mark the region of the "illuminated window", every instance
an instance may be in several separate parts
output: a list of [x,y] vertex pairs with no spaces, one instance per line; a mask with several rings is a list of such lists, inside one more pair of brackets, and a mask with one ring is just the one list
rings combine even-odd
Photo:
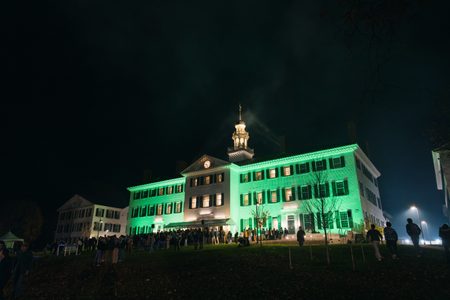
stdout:
[[272,221],[273,227],[273,228],[277,229],[275,228],[278,228],[278,218],[277,217],[273,217]]
[[176,204],[176,213],[180,213],[181,211],[181,203],[179,202],[177,203]]
[[262,204],[262,193],[260,192],[258,193],[257,194],[257,203]]
[[243,177],[243,182],[249,182],[249,174],[244,174]]
[[244,199],[243,203],[244,201],[243,205],[245,206],[249,205],[249,195],[247,194],[245,194],[243,198],[244,198],[243,201]]
[[218,174],[217,177],[217,181],[218,183],[222,182],[222,174]]
[[276,170],[274,169],[270,169],[270,178],[275,178],[276,176]]
[[336,181],[336,189],[337,195],[345,195],[345,192],[344,181]]
[[163,206],[162,205],[158,205],[157,215],[162,215],[162,210]]
[[203,198],[203,207],[209,207],[209,195],[204,195]]
[[198,186],[198,178],[195,178],[193,181],[193,186]]
[[288,167],[284,167],[284,172],[285,176],[290,176],[291,174],[289,165]]
[[286,201],[291,201],[292,199],[292,190],[290,189],[286,189]]
[[166,214],[170,214],[171,212],[172,204],[167,204],[166,213]]
[[210,176],[206,176],[205,179],[205,184],[210,184]]
[[195,208],[197,207],[197,198],[196,197],[192,197],[192,203],[191,201],[192,205],[192,206],[190,207]]
[[178,185],[178,193],[181,193],[182,191],[182,185]]
[[256,172],[256,180],[262,180],[262,172],[260,171],[258,172]]
[[159,191],[159,196],[164,195],[164,188],[160,188]]
[[249,219],[243,219],[243,226],[244,228],[243,227],[244,230],[249,228]]
[[222,205],[222,193],[221,195],[220,193],[216,195],[216,206],[218,206]]
[[169,187],[168,190],[168,194],[172,194],[173,192],[173,187]]
[[277,202],[277,196],[276,191],[272,191],[271,194],[271,202],[273,203]]

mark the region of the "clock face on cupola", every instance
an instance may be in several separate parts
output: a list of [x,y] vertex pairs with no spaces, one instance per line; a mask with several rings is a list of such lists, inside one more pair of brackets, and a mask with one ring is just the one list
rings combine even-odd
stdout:
[[211,166],[211,162],[208,160],[204,162],[204,166],[206,170],[207,169]]

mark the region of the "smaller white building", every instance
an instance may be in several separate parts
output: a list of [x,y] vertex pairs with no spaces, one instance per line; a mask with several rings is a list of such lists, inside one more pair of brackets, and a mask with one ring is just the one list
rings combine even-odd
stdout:
[[55,241],[63,240],[69,244],[73,244],[80,239],[109,235],[109,236],[116,235],[126,235],[127,229],[128,206],[123,208],[107,206],[93,203],[89,201],[77,194],[73,197],[57,210],[59,213],[55,234]]

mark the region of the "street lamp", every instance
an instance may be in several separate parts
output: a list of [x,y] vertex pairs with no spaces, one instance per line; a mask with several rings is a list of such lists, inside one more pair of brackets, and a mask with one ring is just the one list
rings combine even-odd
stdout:
[[415,209],[417,213],[418,220],[422,234],[422,238],[423,238],[425,244],[425,241],[422,227],[420,219],[418,210],[417,206],[413,206],[410,208],[414,210]]
[[424,223],[426,225],[428,237],[429,237],[429,242],[431,246],[431,241],[428,228],[427,223],[424,221],[421,222]]

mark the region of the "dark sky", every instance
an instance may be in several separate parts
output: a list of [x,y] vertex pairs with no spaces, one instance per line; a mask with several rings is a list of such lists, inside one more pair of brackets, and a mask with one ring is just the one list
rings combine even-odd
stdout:
[[[129,197],[125,187],[141,184],[143,169],[152,169],[155,177],[174,176],[175,161],[180,159],[192,163],[204,153],[227,160],[226,150],[232,143],[231,137],[238,114],[238,104],[242,102],[244,119],[250,136],[249,145],[259,157],[278,152],[278,135],[288,135],[292,149],[348,143],[346,123],[354,120],[360,142],[369,141],[371,160],[382,174],[379,180],[383,209],[393,216],[393,225],[403,237],[407,217],[417,218],[409,208],[417,201],[422,219],[429,222],[432,239],[437,239],[437,227],[447,219],[442,215],[443,193],[436,189],[429,138],[422,133],[431,126],[432,118],[427,117],[440,90],[449,83],[450,24],[447,19],[448,4],[437,3],[431,8],[423,9],[416,23],[405,23],[396,31],[396,40],[403,42],[394,46],[388,64],[383,68],[382,79],[402,89],[390,88],[373,104],[360,101],[359,93],[363,92],[368,61],[362,56],[354,58],[339,37],[335,39],[340,22],[338,10],[330,6],[327,18],[319,18],[320,6],[314,1],[282,1],[144,2],[138,3],[89,1],[53,2],[43,3],[11,3],[3,9],[1,20],[1,79],[0,88],[2,133],[1,162],[1,198],[11,200],[23,198],[37,200],[48,219],[54,218],[56,209],[75,194],[93,187],[106,186],[123,197]],[[428,89],[432,92],[412,90],[411,87]]]

